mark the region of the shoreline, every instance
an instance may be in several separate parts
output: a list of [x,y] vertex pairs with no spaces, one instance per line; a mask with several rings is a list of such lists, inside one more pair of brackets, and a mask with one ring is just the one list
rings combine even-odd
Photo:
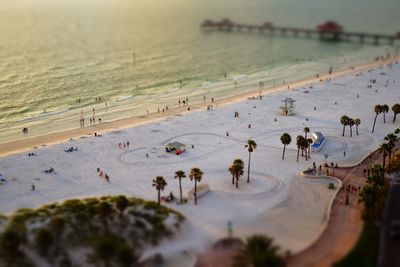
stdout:
[[[217,99],[212,103],[209,101],[186,106],[180,106],[172,108],[168,111],[161,113],[155,112],[134,117],[114,120],[109,122],[104,122],[83,128],[76,128],[64,130],[22,139],[18,139],[0,144],[0,157],[3,157],[32,150],[44,146],[62,143],[72,139],[77,139],[86,136],[93,136],[94,133],[101,134],[121,129],[130,128],[184,114],[190,112],[204,110],[207,106],[212,105],[216,107],[228,105],[244,101],[249,98],[253,97],[257,97],[260,93],[264,96],[279,92],[317,83],[325,82],[326,79],[332,79],[339,78],[344,76],[353,75],[366,70],[397,62],[400,58],[400,56],[394,56],[383,60],[381,59],[368,63],[337,70],[331,74],[327,73],[322,73],[317,77],[312,77],[297,81],[266,88],[254,90]],[[186,109],[190,107],[190,111]]]

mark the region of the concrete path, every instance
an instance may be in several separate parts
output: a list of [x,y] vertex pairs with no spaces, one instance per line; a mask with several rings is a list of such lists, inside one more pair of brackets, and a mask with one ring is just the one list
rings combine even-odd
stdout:
[[[330,267],[334,263],[338,261],[348,254],[357,242],[362,230],[363,222],[361,217],[362,213],[362,205],[358,205],[359,186],[361,189],[367,178],[363,173],[364,168],[371,165],[381,163],[381,155],[376,151],[355,167],[341,168],[335,169],[334,176],[343,181],[343,187],[338,194],[333,204],[331,212],[331,216],[326,229],[317,241],[311,246],[305,250],[289,257],[287,262],[289,267]],[[357,190],[353,190],[347,191],[347,185],[355,186]],[[345,204],[347,194],[349,197],[349,205]]]

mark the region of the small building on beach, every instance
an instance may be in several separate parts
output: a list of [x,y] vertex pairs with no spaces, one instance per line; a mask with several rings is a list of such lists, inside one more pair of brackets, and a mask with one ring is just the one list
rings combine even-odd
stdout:
[[284,104],[280,106],[280,113],[283,115],[294,115],[295,113],[294,101],[295,102],[296,102],[295,100],[289,97],[284,98],[282,101]]

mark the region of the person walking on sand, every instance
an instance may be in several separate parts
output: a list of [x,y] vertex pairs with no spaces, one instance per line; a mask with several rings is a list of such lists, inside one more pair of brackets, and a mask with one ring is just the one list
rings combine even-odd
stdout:
[[31,191],[35,191],[35,186],[36,185],[32,184],[31,189]]
[[127,148],[129,148],[129,144],[130,144],[128,140],[126,144],[127,146]]
[[107,182],[110,182],[109,176],[106,174],[105,173],[105,178]]

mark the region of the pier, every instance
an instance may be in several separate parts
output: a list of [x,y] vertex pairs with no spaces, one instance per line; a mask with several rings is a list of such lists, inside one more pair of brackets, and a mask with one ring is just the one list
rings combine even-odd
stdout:
[[386,44],[394,45],[396,41],[400,41],[400,32],[392,35],[374,33],[352,32],[344,31],[343,27],[334,21],[328,21],[323,24],[317,25],[315,29],[311,29],[292,27],[285,27],[277,26],[270,22],[267,22],[261,25],[243,24],[235,23],[228,19],[224,19],[220,21],[205,20],[201,25],[201,29],[205,31],[243,32],[263,33],[273,35],[310,38],[315,37],[325,41],[339,41],[352,42],[357,41],[360,43],[371,43],[375,45]]

